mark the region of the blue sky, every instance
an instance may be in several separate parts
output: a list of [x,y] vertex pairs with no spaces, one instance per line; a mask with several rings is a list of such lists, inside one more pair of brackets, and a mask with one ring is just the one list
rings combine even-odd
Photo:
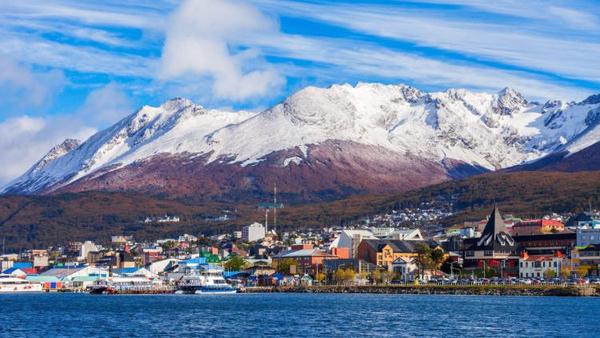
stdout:
[[543,100],[552,98],[579,100],[600,91],[600,2],[596,1],[479,1],[475,0],[351,1],[234,0],[142,1],[114,0],[98,1],[31,0],[0,2],[0,148],[0,185],[22,172],[50,148],[67,137],[85,138],[146,104],[157,105],[173,96],[185,96],[204,106],[214,108],[259,110],[269,106],[307,85],[327,86],[334,83],[365,81],[409,84],[428,91],[459,87],[483,91],[496,91],[506,86],[514,87],[530,99]]

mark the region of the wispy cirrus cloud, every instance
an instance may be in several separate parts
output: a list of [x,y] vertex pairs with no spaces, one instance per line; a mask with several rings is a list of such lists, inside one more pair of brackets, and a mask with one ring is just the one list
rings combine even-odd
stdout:
[[[469,8],[487,13],[504,15],[519,18],[532,19],[546,24],[539,27],[541,30],[545,30],[560,27],[563,32],[569,29],[589,29],[598,27],[598,16],[600,12],[597,7],[597,3],[593,1],[580,0],[576,3],[571,1],[556,1],[534,0],[525,1],[515,0],[501,0],[495,1],[473,0],[419,0],[420,3],[439,4],[454,6],[459,6]],[[576,9],[568,6],[577,5]]]
[[[256,0],[260,5],[284,15],[294,16],[327,23],[369,35],[414,44],[413,53],[420,47],[433,48],[442,51],[451,51],[456,55],[445,55],[434,50],[420,50],[421,53],[440,59],[467,59],[474,63],[483,61],[496,62],[490,67],[503,68],[518,68],[523,71],[546,72],[569,78],[600,82],[600,68],[596,57],[600,52],[600,45],[598,39],[579,35],[575,36],[566,33],[556,18],[569,17],[569,21],[578,21],[577,16],[593,16],[564,8],[550,7],[549,11],[554,13],[554,30],[564,32],[560,36],[545,23],[540,25],[525,22],[518,24],[512,21],[502,20],[492,20],[488,17],[457,15],[457,10],[392,7],[383,5],[345,4],[321,4],[286,1]],[[474,7],[509,13],[508,6],[486,5],[482,2],[470,1],[462,1]],[[541,32],[542,26],[546,32]]]

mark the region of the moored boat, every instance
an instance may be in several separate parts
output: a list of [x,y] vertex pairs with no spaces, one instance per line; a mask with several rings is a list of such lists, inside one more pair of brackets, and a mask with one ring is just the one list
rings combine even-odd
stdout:
[[32,282],[24,279],[13,277],[9,275],[0,275],[0,293],[9,293],[32,292],[42,292],[42,285],[39,283]]
[[148,278],[140,276],[133,276],[129,277],[110,277],[106,279],[99,280],[90,287],[88,291],[92,294],[148,294],[169,293],[174,292],[172,288],[163,284],[161,280]]
[[228,284],[223,276],[223,270],[221,267],[210,264],[202,268],[199,272],[195,270],[191,270],[186,273],[178,283],[178,293],[195,294],[233,294],[237,292],[235,288]]

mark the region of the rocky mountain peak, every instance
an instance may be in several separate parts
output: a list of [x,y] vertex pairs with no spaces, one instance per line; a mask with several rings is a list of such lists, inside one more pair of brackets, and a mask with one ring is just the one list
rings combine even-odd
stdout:
[[520,93],[510,87],[506,87],[498,92],[498,96],[496,104],[493,111],[501,115],[511,115],[518,112],[527,106],[528,102]]
[[581,102],[580,103],[580,104],[585,105],[600,104],[600,94],[596,94],[590,96]]
[[32,173],[41,170],[47,166],[51,162],[63,156],[71,151],[75,149],[80,145],[80,141],[76,139],[65,139],[63,142],[51,148],[46,155],[35,164],[32,169]]

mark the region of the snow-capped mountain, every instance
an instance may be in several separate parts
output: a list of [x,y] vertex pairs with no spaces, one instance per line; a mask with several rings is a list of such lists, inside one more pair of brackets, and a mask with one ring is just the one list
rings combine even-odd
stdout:
[[579,103],[552,101],[542,104],[528,102],[522,95],[510,88],[491,94],[452,88],[443,92],[427,93],[408,86],[359,83],[355,86],[338,84],[328,88],[307,87],[273,107],[260,113],[208,110],[178,97],[158,107],[146,106],[79,145],[71,141],[54,149],[26,173],[4,188],[4,193],[44,193],[56,191],[109,190],[137,190],[183,194],[206,194],[232,197],[246,194],[255,197],[276,181],[284,193],[303,195],[297,199],[311,199],[314,194],[327,199],[362,192],[402,191],[487,170],[495,170],[533,161],[556,151],[574,151],[600,140],[600,96],[593,96]]

